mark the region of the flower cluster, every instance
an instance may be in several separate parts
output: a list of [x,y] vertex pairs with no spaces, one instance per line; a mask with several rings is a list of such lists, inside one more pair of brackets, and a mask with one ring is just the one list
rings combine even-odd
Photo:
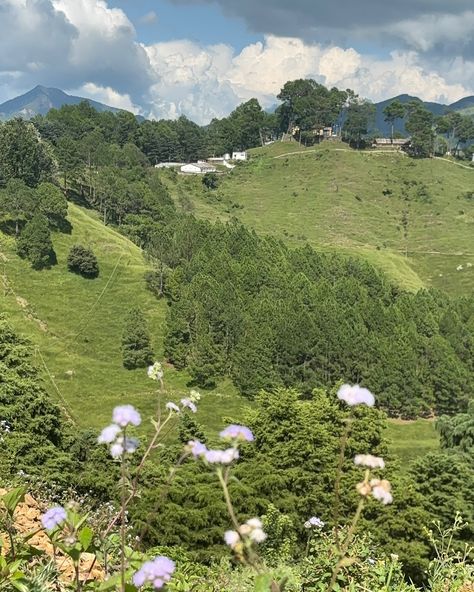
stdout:
[[374,469],[378,468],[383,469],[385,466],[385,462],[381,457],[377,457],[369,454],[364,455],[360,454],[354,457],[354,462],[356,465],[363,466]]
[[159,362],[155,362],[154,364],[148,367],[147,374],[149,378],[156,381],[160,381],[163,379],[164,373],[162,368],[162,364]]
[[248,427],[232,424],[220,432],[220,437],[225,440],[232,441],[233,446],[223,450],[208,449],[206,446],[197,440],[189,441],[186,449],[196,458],[201,458],[211,464],[229,464],[233,461],[239,459],[239,452],[238,447],[241,442],[249,442],[254,440],[253,434]]
[[239,450],[235,447],[229,448],[222,450],[209,449],[203,444],[197,440],[188,441],[187,450],[196,458],[201,458],[210,464],[229,464],[238,459],[239,457]]
[[233,549],[238,551],[243,545],[244,540],[248,540],[252,543],[261,543],[268,537],[263,530],[262,522],[257,518],[250,519],[244,524],[239,527],[238,531],[234,530],[229,530],[224,533],[224,539],[227,545]]
[[359,494],[366,497],[372,494],[373,497],[385,505],[393,503],[393,498],[391,492],[391,485],[388,480],[372,479],[370,481],[366,480],[359,483],[356,487]]
[[63,523],[67,518],[67,514],[65,509],[61,506],[57,506],[50,509],[41,517],[41,521],[43,526],[46,530],[52,530]]
[[346,403],[347,405],[352,406],[363,404],[371,407],[374,406],[375,400],[374,396],[368,389],[361,387],[357,385],[352,386],[348,384],[344,384],[346,385],[341,386],[337,394],[338,398]]
[[128,426],[138,426],[141,422],[141,417],[138,411],[131,405],[122,405],[114,408],[112,417],[113,423],[102,430],[97,440],[99,444],[110,444],[110,453],[113,458],[120,458],[123,453],[134,453],[138,447],[139,443],[138,439],[129,437],[124,435],[123,430]]
[[175,570],[175,563],[167,557],[163,556],[157,556],[152,560],[145,562],[139,570],[133,575],[133,582],[135,586],[140,587],[148,583],[152,584],[155,589],[161,589],[170,580],[172,575]]
[[314,516],[304,523],[304,527],[307,529],[322,529],[325,525],[325,523],[319,518]]

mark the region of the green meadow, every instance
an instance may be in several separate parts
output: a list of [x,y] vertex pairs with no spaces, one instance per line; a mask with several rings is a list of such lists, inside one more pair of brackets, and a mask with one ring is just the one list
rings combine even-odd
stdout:
[[277,142],[265,148],[251,150],[250,160],[222,177],[220,187],[212,192],[204,188],[200,178],[167,175],[167,183],[174,196],[186,194],[196,215],[208,218],[225,220],[235,217],[260,232],[280,237],[294,246],[308,242],[319,249],[332,250],[363,257],[386,272],[391,279],[406,289],[416,290],[429,285],[454,294],[470,293],[474,286],[474,168],[458,166],[455,162],[438,159],[413,160],[399,152],[355,151],[340,143],[328,143],[307,150],[294,143]]

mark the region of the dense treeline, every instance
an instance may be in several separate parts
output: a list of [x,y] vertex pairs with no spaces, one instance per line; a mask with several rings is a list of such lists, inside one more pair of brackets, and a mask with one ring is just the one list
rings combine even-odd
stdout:
[[179,368],[187,367],[197,384],[205,386],[226,375],[231,376],[240,391],[251,396],[263,388],[291,386],[309,394],[315,387],[331,385],[340,379],[363,383],[379,394],[378,403],[391,414],[406,417],[454,412],[465,407],[473,382],[472,354],[474,343],[472,331],[474,304],[471,298],[455,301],[434,290],[424,290],[414,294],[399,291],[371,266],[363,261],[318,253],[308,247],[292,250],[273,239],[259,237],[239,224],[214,225],[186,218],[169,227],[167,248],[163,252],[164,263],[173,270],[167,273],[164,291],[170,302],[165,347],[167,357]]

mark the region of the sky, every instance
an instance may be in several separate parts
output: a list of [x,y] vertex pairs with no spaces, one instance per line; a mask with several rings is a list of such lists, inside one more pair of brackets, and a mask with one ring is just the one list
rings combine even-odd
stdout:
[[348,88],[373,101],[379,101],[404,93],[447,104],[474,93],[474,0],[266,0],[0,0],[0,103],[40,84],[60,88],[69,93],[87,97],[152,118],[175,118],[182,114],[201,124],[227,115],[241,102],[256,97],[264,108],[271,108],[277,101],[276,96],[286,81],[298,78],[312,78],[329,87]]

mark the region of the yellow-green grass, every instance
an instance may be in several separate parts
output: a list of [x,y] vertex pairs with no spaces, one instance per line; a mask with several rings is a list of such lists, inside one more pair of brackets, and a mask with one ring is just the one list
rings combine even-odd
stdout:
[[[465,197],[474,189],[474,169],[458,167],[452,162],[435,159],[413,160],[399,152],[367,151],[360,152],[348,149],[345,144],[328,142],[316,148],[304,149],[294,143],[279,142],[261,149],[252,150],[249,162],[237,167],[223,178],[219,190],[209,191],[204,188],[199,177],[177,177],[177,182],[168,177],[166,182],[175,196],[180,192],[191,198],[196,215],[213,220],[225,220],[234,216],[261,232],[282,237],[291,245],[310,243],[319,248],[338,251],[364,257],[385,271],[399,285],[413,291],[426,286],[439,287],[453,294],[470,292],[474,287],[474,268],[466,267],[466,263],[474,263],[474,200]],[[419,183],[429,194],[431,202],[423,203],[414,196],[417,186],[408,187],[408,201],[403,195],[404,182]],[[465,265],[462,272],[455,271],[459,264]],[[408,223],[404,233],[404,217]]]
[[[35,271],[15,254],[15,239],[0,233],[0,260],[3,284],[0,296],[0,310],[7,313],[10,320],[19,332],[30,339],[35,347],[36,362],[42,371],[48,391],[57,398],[80,426],[96,429],[110,421],[112,407],[123,402],[136,405],[145,416],[150,416],[157,405],[153,382],[147,378],[145,369],[130,371],[123,368],[120,347],[125,315],[132,306],[139,306],[145,314],[150,326],[156,358],[162,359],[166,303],[158,300],[146,289],[144,276],[147,267],[140,249],[125,237],[109,227],[105,227],[94,213],[70,204],[68,217],[72,225],[72,234],[54,233],[53,240],[58,262],[50,269]],[[215,390],[204,392],[197,419],[212,431],[221,427],[225,416],[235,416],[242,412],[243,402],[227,380]],[[70,247],[77,242],[92,247],[98,258],[101,273],[97,279],[88,280],[67,271],[66,260]],[[177,400],[189,390],[186,384],[189,378],[185,373],[166,368],[166,383],[171,399]]]
[[389,419],[385,435],[388,441],[389,449],[391,453],[400,463],[402,467],[406,467],[411,460],[413,460],[439,448],[439,437],[436,431],[434,421],[422,419],[414,421],[390,420]]

